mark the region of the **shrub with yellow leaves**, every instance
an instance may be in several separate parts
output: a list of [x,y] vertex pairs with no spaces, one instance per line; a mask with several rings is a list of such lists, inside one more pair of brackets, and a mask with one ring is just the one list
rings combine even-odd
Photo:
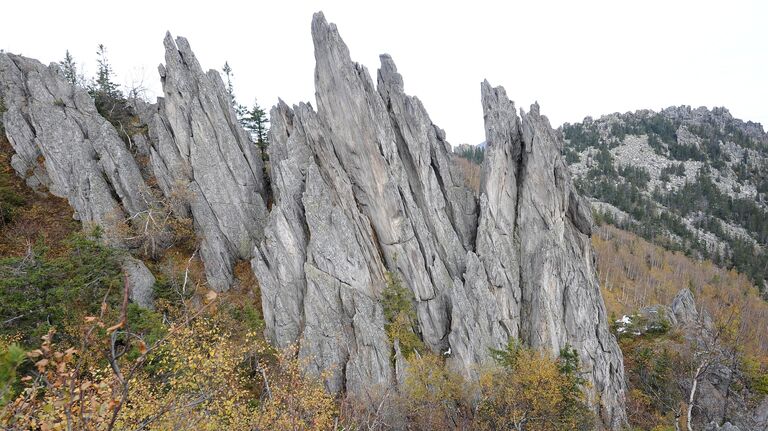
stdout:
[[404,381],[402,400],[404,409],[407,413],[408,419],[417,429],[463,429],[469,424],[471,417],[469,409],[469,397],[473,392],[472,385],[467,382],[458,374],[445,367],[442,358],[434,354],[429,354],[422,356],[414,355],[409,361]]
[[89,370],[89,376],[85,375],[81,367],[83,362],[78,360],[77,349],[69,348],[63,351],[57,349],[52,340],[56,330],[52,329],[43,338],[42,347],[26,354],[34,362],[34,373],[21,379],[28,384],[20,395],[0,412],[0,421],[12,430],[40,430],[89,429],[97,430],[106,429],[111,419],[113,408],[117,401],[114,397],[115,391],[108,379],[102,378],[110,372],[102,369]]
[[499,366],[486,369],[480,376],[480,399],[475,420],[475,429],[486,430],[504,429],[509,430],[549,431],[566,430],[589,430],[594,428],[593,416],[586,403],[583,388],[584,382],[578,375],[578,360],[574,350],[567,347],[561,351],[560,358],[555,359],[543,352],[524,347],[515,341],[511,341],[506,349],[493,352]]
[[[99,316],[87,316],[81,349],[62,349],[54,344],[54,329],[44,337],[41,348],[26,354],[35,362],[33,371],[22,380],[26,386],[20,395],[0,411],[0,421],[11,430],[102,430],[125,429],[159,430],[176,429],[213,430],[267,430],[332,429],[337,416],[335,401],[324,389],[320,376],[306,376],[295,348],[278,353],[254,332],[231,332],[239,323],[232,320],[231,313],[220,313],[215,306],[221,296],[209,292],[200,303],[200,308],[184,320],[170,326],[164,336],[150,345],[137,334],[132,333],[125,299],[118,323],[110,325],[103,320],[110,314],[105,303]],[[100,362],[91,353],[104,354]]]

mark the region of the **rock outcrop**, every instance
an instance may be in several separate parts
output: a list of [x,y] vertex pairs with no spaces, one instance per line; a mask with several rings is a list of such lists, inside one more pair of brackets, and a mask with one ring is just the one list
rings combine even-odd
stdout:
[[[569,344],[576,349],[604,408],[603,418],[621,418],[624,389],[622,355],[608,328],[607,317],[596,277],[590,239],[592,221],[589,206],[575,191],[561,154],[562,140],[554,131],[545,117],[540,115],[538,104],[516,117],[512,103],[507,99],[503,88],[492,88],[487,82],[482,85],[486,128],[487,149],[483,169],[481,200],[488,197],[489,207],[503,208],[514,224],[495,223],[511,231],[504,237],[511,237],[511,249],[492,250],[495,256],[503,255],[512,261],[502,266],[517,265],[517,269],[508,273],[519,275],[519,281],[512,279],[511,286],[522,294],[518,301],[520,337],[529,345],[557,352]],[[499,203],[488,194],[490,190],[498,197],[499,182],[504,185],[505,195]],[[510,170],[499,181],[488,173]],[[514,160],[512,166],[496,165],[510,157]],[[514,176],[515,182],[503,179]],[[619,421],[610,426],[620,426]]]
[[693,325],[699,320],[699,316],[692,292],[688,289],[681,289],[673,300],[670,306],[670,310],[674,316],[674,320],[673,324],[678,325]]
[[310,360],[312,371],[326,370],[328,389],[361,393],[395,385],[406,366],[385,332],[381,295],[389,272],[413,292],[420,335],[428,349],[448,357],[448,365],[471,378],[477,364],[489,361],[489,349],[503,347],[512,336],[555,353],[569,344],[578,350],[605,427],[618,428],[625,422],[622,354],[608,328],[605,310],[595,276],[590,242],[591,218],[588,206],[575,192],[560,154],[562,140],[536,106],[519,115],[502,88],[492,88],[486,81],[481,88],[488,144],[479,199],[473,195],[453,168],[444,132],[432,123],[419,99],[405,94],[403,80],[390,56],[382,55],[376,86],[365,68],[353,61],[335,26],[316,13],[311,26],[317,64],[315,73],[317,112],[307,103],[290,108],[282,102],[271,111],[270,154],[274,203],[252,265],[260,283],[268,337],[279,347],[299,342],[301,355]]
[[33,188],[46,189],[56,196],[68,199],[75,213],[75,218],[86,224],[104,225],[117,218],[133,215],[147,208],[147,187],[142,178],[137,162],[112,125],[98,113],[92,99],[86,90],[70,84],[65,78],[56,64],[45,66],[36,60],[0,52],[0,93],[4,106],[3,122],[6,134],[15,152],[12,158],[12,165],[18,174]]
[[209,285],[217,290],[226,290],[233,281],[232,266],[237,259],[250,259],[255,246],[262,238],[262,231],[266,217],[264,198],[263,162],[254,145],[237,120],[229,95],[218,72],[213,69],[204,74],[186,39],[179,37],[175,42],[169,33],[164,39],[166,64],[158,67],[165,97],[158,99],[155,113],[144,121],[150,124],[153,141],[150,150],[151,165],[158,184],[166,196],[177,204],[175,210],[182,214],[192,214]]
[[[7,53],[0,53],[0,100],[2,104],[2,121],[6,135],[15,152],[11,165],[30,187],[39,191],[47,191],[58,197],[66,198],[74,211],[74,218],[80,220],[87,227],[100,227],[108,229],[116,223],[147,209],[153,199],[134,156],[115,129],[97,110],[93,100],[86,90],[68,82],[56,63],[45,66],[39,61]],[[127,257],[122,263],[123,270],[128,274],[133,286],[133,298],[140,306],[151,307],[152,302],[154,278],[141,261]],[[112,245],[122,246],[119,240]]]
[[721,426],[719,425],[715,422],[711,422],[703,429],[706,431],[740,431],[740,428],[733,426],[730,422],[726,422],[725,424]]
[[[629,337],[656,336],[672,329],[676,335],[668,338],[679,340],[680,344],[671,348],[683,352],[680,364],[687,363],[693,370],[704,364],[702,374],[698,377],[694,400],[692,423],[694,429],[715,430],[755,430],[768,428],[768,398],[756,397],[749,379],[740,368],[734,368],[735,364],[732,347],[723,343],[722,329],[716,325],[706,309],[697,306],[693,293],[687,287],[679,291],[669,305],[655,305],[643,308],[638,314],[624,317],[617,322],[619,333]],[[678,377],[683,399],[687,399],[692,388],[691,375],[682,372]]]
[[141,307],[148,309],[154,309],[154,287],[156,280],[154,276],[148,268],[144,265],[142,261],[132,257],[124,257],[121,265],[127,279],[129,287],[130,300]]
[[[609,330],[592,260],[590,207],[575,191],[560,153],[564,142],[535,105],[520,114],[503,89],[485,82],[480,86],[487,141],[479,197],[468,188],[453,163],[444,131],[433,123],[419,99],[405,93],[403,80],[390,56],[382,55],[375,83],[366,69],[353,61],[335,26],[319,14],[312,19],[312,34],[315,51],[316,110],[309,103],[291,107],[281,102],[272,109],[269,148],[272,206],[266,210],[262,158],[238,122],[225,86],[216,70],[204,73],[185,39],[165,36],[166,64],[159,68],[164,95],[155,105],[138,104],[135,111],[150,127],[149,139],[136,143],[137,154],[150,157],[143,173],[154,180],[177,214],[192,216],[209,285],[220,291],[232,284],[234,261],[249,258],[260,286],[267,337],[279,348],[298,343],[300,356],[308,361],[308,370],[323,375],[328,390],[372,397],[398,385],[409,368],[398,341],[388,337],[381,293],[394,278],[413,293],[419,336],[428,350],[446,357],[447,366],[473,379],[478,365],[490,361],[490,348],[503,348],[512,337],[556,354],[567,345],[577,349],[603,428],[618,429],[625,423],[622,355]],[[1,94],[8,108],[3,121],[16,151],[13,167],[31,183],[67,197],[81,220],[99,223],[113,212],[129,215],[144,210],[142,172],[110,124],[99,116],[87,94],[63,82],[56,69],[3,53],[0,57]],[[152,276],[139,267],[131,267],[134,301],[152,303],[145,295]]]

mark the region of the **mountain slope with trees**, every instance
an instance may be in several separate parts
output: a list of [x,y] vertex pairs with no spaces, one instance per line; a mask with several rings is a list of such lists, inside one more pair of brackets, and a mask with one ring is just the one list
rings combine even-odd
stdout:
[[725,108],[706,109],[681,106],[664,109],[659,112],[646,110],[623,114],[613,114],[594,119],[588,117],[583,122],[563,125],[561,129],[566,143],[563,152],[580,191],[591,198],[598,214],[610,223],[632,231],[669,249],[684,251],[691,256],[711,259],[718,265],[736,269],[748,275],[756,285],[765,291],[768,273],[768,136],[760,124],[735,119]]

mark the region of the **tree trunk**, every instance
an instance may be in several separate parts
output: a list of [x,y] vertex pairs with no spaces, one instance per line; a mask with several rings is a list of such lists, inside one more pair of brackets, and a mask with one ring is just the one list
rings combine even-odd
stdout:
[[692,412],[694,404],[694,399],[697,388],[698,382],[703,369],[705,368],[706,363],[702,362],[698,367],[695,374],[692,380],[692,385],[688,402],[687,415],[686,422],[687,420],[687,431],[693,431],[692,424]]

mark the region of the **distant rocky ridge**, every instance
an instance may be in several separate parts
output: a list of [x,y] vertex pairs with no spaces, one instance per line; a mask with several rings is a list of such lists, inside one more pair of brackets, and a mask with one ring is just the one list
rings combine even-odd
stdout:
[[[190,197],[174,210],[193,218],[210,287],[223,291],[232,283],[232,264],[249,258],[260,285],[267,337],[279,348],[296,342],[311,371],[324,374],[328,390],[364,394],[395,387],[409,366],[385,331],[385,317],[379,298],[391,273],[415,296],[419,334],[429,350],[447,357],[447,365],[471,378],[477,365],[490,360],[490,348],[501,348],[513,337],[556,354],[569,344],[578,351],[590,389],[590,398],[605,428],[617,429],[625,424],[623,359],[608,324],[593,265],[590,206],[576,192],[561,154],[563,142],[536,105],[519,113],[502,88],[484,82],[481,87],[487,141],[479,197],[469,190],[450,159],[451,149],[442,130],[432,123],[419,99],[405,94],[403,80],[390,57],[382,54],[376,85],[364,67],[352,61],[338,30],[319,13],[311,21],[316,63],[316,109],[305,103],[291,108],[282,102],[272,109],[269,152],[272,205],[266,210],[262,160],[237,121],[229,98],[217,72],[204,73],[185,39],[166,37],[166,65],[159,68],[165,96],[155,104],[136,108],[148,128],[149,165],[141,167],[109,123],[100,118],[87,94],[66,83],[55,66],[0,53],[0,96],[6,101],[4,119],[7,136],[19,156],[13,167],[32,184],[48,186],[52,192],[69,199],[79,219],[102,224],[104,213],[115,211],[127,216],[142,210],[141,190],[155,186],[168,198],[181,189]],[[49,81],[35,86],[38,74]],[[101,134],[87,130],[92,122]]]
[[588,117],[581,123],[566,124],[561,128],[567,143],[563,152],[580,191],[592,199],[594,208],[613,219],[615,223],[671,248],[685,250],[728,267],[732,266],[751,277],[757,285],[764,289],[768,287],[768,135],[760,124],[736,119],[724,108],[706,109],[680,106],[667,108],[657,112],[648,110],[608,115],[595,119]]

